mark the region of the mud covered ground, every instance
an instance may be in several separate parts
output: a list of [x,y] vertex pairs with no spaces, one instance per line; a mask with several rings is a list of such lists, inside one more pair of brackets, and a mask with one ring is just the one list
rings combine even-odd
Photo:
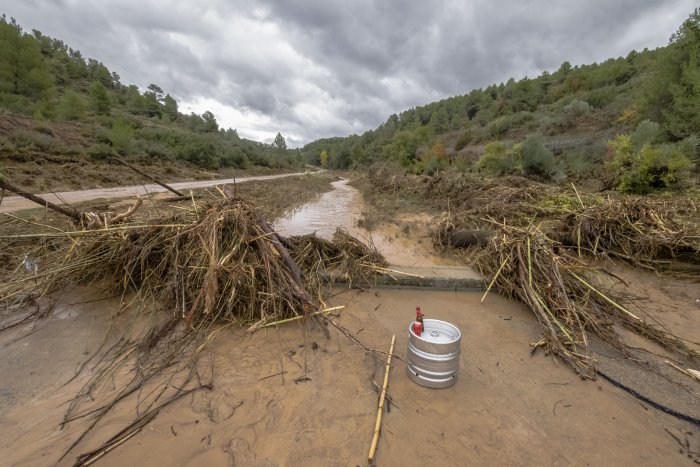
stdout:
[[[481,303],[482,293],[386,289],[352,291],[330,290],[329,305],[346,305],[334,318],[369,347],[387,351],[391,335],[397,335],[396,354],[389,385],[391,410],[385,414],[376,465],[692,465],[700,452],[698,427],[655,409],[605,380],[581,381],[564,365],[540,352],[530,356],[531,345],[540,338],[539,324],[529,309],[492,293]],[[244,329],[226,328],[201,354],[202,365],[213,369],[213,391],[201,390],[164,409],[142,431],[97,461],[96,465],[365,465],[376,414],[377,385],[381,385],[383,362],[374,359],[333,329],[329,340],[318,329],[297,323],[251,333]],[[0,435],[0,456],[7,465],[54,465],[86,426],[88,418],[69,423],[62,431],[58,427],[68,404],[86,379],[86,373],[66,384],[99,344],[108,328],[108,317],[120,308],[118,299],[101,300],[94,290],[78,289],[62,298],[62,303],[46,321],[23,325],[0,335]],[[452,388],[437,391],[420,387],[407,378],[402,360],[406,351],[408,325],[418,304],[429,317],[450,321],[463,332],[459,380]],[[631,302],[680,336],[695,341],[700,333],[700,285],[611,265],[630,284]],[[437,258],[426,236],[436,214],[398,214],[390,224],[377,222],[370,236],[391,259],[417,264],[453,264],[456,258]],[[120,403],[59,465],[71,465],[79,453],[95,448],[134,418],[138,396]],[[690,416],[700,417],[697,401],[699,383],[690,382],[683,396],[692,402],[682,407]],[[125,313],[112,324],[111,339],[129,320]],[[262,187],[259,197],[279,192],[276,182]],[[116,374],[112,391],[129,375]],[[625,366],[616,377],[629,376]],[[277,216],[285,209],[269,208]]]
[[[687,465],[693,462],[672,436],[688,441],[691,452],[700,449],[698,428],[649,407],[605,381],[581,381],[553,359],[540,354],[529,357],[529,344],[539,339],[538,323],[524,307],[494,295],[481,305],[479,293],[406,290],[345,291],[333,297],[332,304],[347,305],[335,319],[354,330],[366,345],[385,350],[392,334],[397,334],[397,356],[404,357],[407,343],[406,330],[414,305],[421,305],[427,316],[451,321],[463,331],[459,380],[453,388],[442,390],[425,389],[408,380],[402,361],[396,360],[390,379],[391,412],[386,413],[377,456],[377,465]],[[318,330],[289,325],[252,334],[235,328],[223,331],[202,357],[214,361],[214,390],[198,392],[165,409],[142,432],[101,459],[97,465],[203,465],[364,465],[375,419],[377,395],[372,380],[381,385],[382,365],[334,331],[327,341]],[[61,387],[105,332],[104,314],[116,309],[116,300],[62,306],[50,319],[36,327],[30,325],[3,337],[0,364],[4,382],[0,418],[0,451],[7,465],[52,465],[87,423],[76,421],[57,431],[66,406],[82,381]],[[134,413],[135,397],[121,405],[60,464],[70,466],[76,454],[95,446],[118,430]],[[72,303],[91,301],[90,291],[71,296]]]

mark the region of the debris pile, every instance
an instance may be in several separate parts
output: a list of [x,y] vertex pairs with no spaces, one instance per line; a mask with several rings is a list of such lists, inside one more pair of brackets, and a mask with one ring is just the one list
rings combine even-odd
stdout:
[[[77,285],[90,285],[101,289],[104,296],[122,295],[122,313],[130,312],[133,323],[145,323],[145,330],[133,325],[108,348],[96,350],[102,355],[91,364],[91,376],[66,410],[64,424],[92,413],[94,421],[73,446],[118,402],[151,382],[154,376],[175,370],[188,375],[183,384],[200,381],[199,387],[206,387],[197,371],[197,353],[224,327],[232,324],[247,325],[252,329],[301,315],[313,321],[328,335],[326,327],[329,323],[345,333],[343,328],[323,313],[319,273],[328,269],[349,277],[369,279],[386,261],[378,252],[339,230],[331,242],[310,235],[285,239],[272,230],[253,204],[229,195],[209,204],[196,204],[179,216],[153,220],[148,223],[128,223],[95,229],[41,232],[35,235],[32,253],[41,266],[38,271],[19,270],[0,285],[0,309],[18,316],[11,325],[26,321],[28,305],[46,315],[51,309],[51,299]],[[114,391],[97,407],[81,408],[98,388],[107,386],[116,371],[126,371],[130,378],[128,383]],[[20,234],[23,246],[32,240],[32,234]]]
[[369,197],[374,194],[394,195],[399,198],[413,197],[426,207],[447,211],[432,230],[433,244],[440,248],[457,248],[465,263],[474,267],[490,281],[488,289],[495,289],[528,305],[540,322],[543,336],[533,349],[543,348],[564,360],[582,377],[595,378],[595,360],[591,354],[590,341],[596,339],[627,354],[629,349],[617,331],[621,326],[660,345],[691,366],[700,365],[700,353],[637,310],[633,313],[623,305],[625,297],[611,289],[611,281],[621,280],[599,267],[598,258],[611,258],[660,272],[672,270],[691,271],[695,278],[700,270],[700,226],[697,221],[697,206],[693,198],[637,197],[615,193],[581,193],[572,185],[545,185],[519,177],[491,179],[468,174],[440,173],[430,176],[385,173],[380,169],[368,173],[367,180]]

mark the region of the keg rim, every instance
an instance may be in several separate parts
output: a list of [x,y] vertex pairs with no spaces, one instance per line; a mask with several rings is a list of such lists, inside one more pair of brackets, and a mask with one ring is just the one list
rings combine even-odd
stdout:
[[[444,343],[447,344],[451,344],[457,342],[461,340],[461,331],[453,324],[446,321],[435,319],[424,319],[424,325],[426,329],[425,323],[434,323],[442,325],[449,328],[454,331],[455,338],[449,342]],[[408,327],[409,335],[410,337],[418,340],[427,344],[436,344],[436,342],[432,340],[427,339],[422,336],[417,336],[413,330],[413,322],[411,322]]]

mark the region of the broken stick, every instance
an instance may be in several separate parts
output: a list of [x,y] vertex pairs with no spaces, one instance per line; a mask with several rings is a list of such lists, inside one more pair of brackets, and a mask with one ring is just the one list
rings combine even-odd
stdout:
[[379,401],[377,416],[373,438],[368,456],[368,460],[370,464],[373,462],[380,432],[384,403],[386,399],[386,395],[388,384],[389,374],[391,367],[391,362],[395,340],[395,335],[393,335],[391,341],[387,362],[383,386]]
[[154,182],[182,198],[186,198],[187,196],[183,194],[183,193],[164,183],[147,173],[127,162],[119,157],[113,155],[113,159],[114,159],[121,164],[133,170],[139,174]]

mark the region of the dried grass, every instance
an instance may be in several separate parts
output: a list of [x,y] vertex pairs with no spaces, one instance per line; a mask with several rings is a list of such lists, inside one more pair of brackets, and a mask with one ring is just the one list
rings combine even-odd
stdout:
[[[47,301],[78,284],[100,287],[106,295],[121,294],[124,300],[121,312],[132,311],[131,323],[121,336],[111,336],[117,342],[107,349],[99,349],[82,367],[91,367],[90,378],[73,400],[65,414],[64,423],[91,415],[95,417],[88,431],[120,400],[142,389],[155,376],[169,370],[189,373],[185,382],[197,380],[200,387],[206,387],[196,370],[197,354],[222,328],[231,325],[247,325],[253,330],[265,324],[299,316],[309,316],[326,332],[325,316],[318,314],[322,281],[317,278],[320,272],[330,269],[355,278],[369,278],[386,261],[375,251],[340,230],[330,242],[310,235],[285,240],[272,231],[254,206],[240,199],[227,198],[205,205],[195,205],[178,217],[157,220],[149,224],[133,224],[96,230],[39,232],[5,239],[35,245],[31,256],[42,264],[36,275],[22,269],[11,279],[0,285],[0,308],[19,316],[13,323],[26,319],[22,314],[31,304],[48,313]],[[131,372],[130,381],[95,407],[80,409],[99,388],[107,386],[114,374],[123,370]],[[160,385],[146,410],[150,408],[168,388],[169,380]],[[136,330],[145,323],[145,331]],[[339,324],[329,321],[343,332]]]
[[690,348],[681,340],[662,328],[648,323],[644,316],[638,316],[620,304],[620,297],[601,286],[603,276],[612,277],[603,270],[591,266],[573,254],[562,244],[552,239],[534,224],[524,228],[493,222],[497,232],[486,245],[471,249],[467,254],[468,261],[492,281],[489,287],[495,287],[503,294],[518,299],[529,306],[539,321],[543,334],[542,340],[536,344],[535,348],[540,346],[562,359],[583,377],[595,378],[595,362],[589,346],[590,337],[595,337],[626,354],[627,346],[615,330],[616,326],[623,326],[659,344],[683,360],[696,364],[700,362],[700,354]]

